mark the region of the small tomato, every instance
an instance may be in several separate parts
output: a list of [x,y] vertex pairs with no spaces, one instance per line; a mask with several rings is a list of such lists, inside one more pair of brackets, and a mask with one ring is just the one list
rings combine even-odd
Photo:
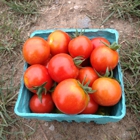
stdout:
[[68,45],[70,41],[70,37],[66,32],[59,30],[57,30],[53,32],[49,35],[47,40],[50,46],[50,49],[51,53],[53,56],[60,53],[68,53]]
[[[89,95],[90,99],[88,104],[87,107],[79,114],[95,114],[97,111],[99,107],[99,106],[92,98],[90,94]],[[93,92],[93,94],[94,94],[94,93]]]
[[90,57],[91,51],[92,53],[93,47],[91,41],[88,37],[84,36],[79,36],[73,39],[69,42],[68,49],[70,54],[73,58],[79,56],[83,57],[85,59],[89,57]]
[[[31,92],[36,93],[39,91],[41,91],[42,90],[42,92],[45,90],[49,90],[52,86],[53,82],[48,72],[48,69],[44,66],[39,64],[36,64],[29,66],[26,70],[24,74],[24,81],[25,85]],[[43,89],[39,90],[39,88],[41,88]]]
[[42,94],[42,96],[41,101],[36,94],[33,95],[30,100],[29,105],[30,108],[33,113],[49,113],[53,110],[54,106],[54,105],[51,95],[47,93],[48,94]]
[[31,65],[36,64],[42,64],[47,60],[50,55],[50,47],[47,41],[44,39],[40,37],[31,37],[33,38],[29,38],[28,41],[27,39],[23,46],[23,56],[26,62]]
[[79,74],[77,78],[81,83],[84,81],[84,85],[85,84],[90,81],[89,86],[91,87],[94,81],[98,78],[100,78],[98,76],[92,67],[83,67],[85,68],[81,68],[79,71]]
[[109,70],[112,70],[117,66],[119,58],[119,55],[117,51],[113,50],[110,48],[106,46],[102,46],[95,48],[92,52],[90,57],[90,61],[92,66],[97,72],[101,73],[105,73],[107,68],[109,68]]
[[66,79],[71,78],[77,78],[79,71],[77,67],[76,67],[72,58],[70,55],[63,53],[59,53],[61,54],[58,54],[52,57],[48,64],[48,71],[50,75],[53,80],[59,83],[60,82]]
[[92,89],[96,91],[92,94],[91,95],[91,96],[96,103],[102,106],[112,106],[118,103],[121,97],[122,93],[121,87],[117,80],[111,78],[105,77],[101,77],[103,78],[98,78],[97,81],[96,79],[92,85]]
[[93,50],[94,49],[100,46],[104,46],[105,44],[104,43],[108,44],[109,46],[110,44],[110,43],[106,38],[100,37],[96,37],[92,39],[91,40],[93,46]]
[[58,109],[62,112],[66,114],[72,114],[70,115],[78,114],[83,111],[86,107],[89,101],[89,97],[88,94],[86,94],[79,84],[77,80],[73,79],[68,79],[64,80],[57,85],[53,93],[52,92],[52,97],[55,104]]

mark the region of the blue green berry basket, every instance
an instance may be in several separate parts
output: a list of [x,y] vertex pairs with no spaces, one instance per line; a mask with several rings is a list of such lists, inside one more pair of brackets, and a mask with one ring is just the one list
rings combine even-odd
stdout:
[[[123,75],[121,70],[120,61],[117,66],[114,70],[114,77],[120,82],[122,90],[122,96],[120,100],[115,106],[111,107],[111,114],[107,116],[92,114],[84,115],[86,114],[74,115],[70,115],[55,113],[47,113],[43,114],[33,113],[30,111],[29,105],[29,101],[32,95],[27,89],[24,84],[23,79],[22,77],[21,80],[21,84],[17,100],[15,105],[14,112],[19,116],[28,119],[36,119],[49,121],[53,121],[55,120],[60,122],[65,121],[70,122],[74,121],[80,123],[80,122],[84,122],[88,123],[92,121],[96,123],[97,124],[105,124],[111,122],[117,122],[121,120],[125,115],[126,114],[125,95],[124,90]],[[119,36],[118,32],[114,29],[86,29],[84,35],[85,35],[91,39],[92,38],[100,36],[100,37],[104,37],[109,40],[110,44],[111,43],[115,42],[118,43]],[[38,30],[33,32],[30,36],[31,37],[37,36],[47,39],[47,38],[51,32],[52,32],[56,29],[52,29],[50,30]],[[75,33],[76,29],[60,29],[68,33],[69,34]],[[28,65],[26,62],[24,65],[24,71],[27,69]],[[77,29],[80,33],[81,29]]]

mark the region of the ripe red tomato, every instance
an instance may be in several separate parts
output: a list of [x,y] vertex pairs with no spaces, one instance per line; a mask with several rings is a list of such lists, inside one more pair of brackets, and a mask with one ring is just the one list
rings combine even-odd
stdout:
[[117,65],[118,64],[119,56],[118,52],[113,50],[106,46],[101,46],[96,48],[92,51],[90,58],[90,61],[92,66],[97,72],[101,73],[105,73],[105,72],[108,66],[109,70],[113,70]]
[[93,89],[97,91],[92,94],[91,95],[91,96],[95,102],[102,106],[112,106],[118,103],[121,97],[122,93],[121,87],[117,80],[106,77],[101,77],[103,78],[97,78],[99,79],[95,80],[92,86],[92,90]]
[[110,45],[110,42],[105,38],[101,37],[97,37],[92,39],[91,40],[93,47],[94,50],[95,48],[100,46],[104,46],[105,45],[101,42],[107,43],[106,44]]
[[79,71],[77,67],[75,65],[71,56],[67,54],[63,53],[59,53],[61,54],[58,54],[52,57],[50,61],[49,62],[48,67],[48,71],[50,75],[53,80],[59,83],[60,82],[63,80],[70,78],[76,78],[78,75]]
[[70,54],[73,58],[79,56],[81,56],[86,59],[87,58],[89,57],[93,49],[91,41],[88,37],[84,36],[79,36],[75,38],[70,41],[68,46],[68,50]]
[[54,105],[51,95],[47,93],[48,94],[42,94],[42,98],[40,102],[40,100],[36,94],[33,95],[30,100],[29,105],[30,108],[32,112],[37,113],[49,113],[54,109]]
[[[25,85],[31,92],[36,93],[37,93],[37,88],[41,87],[46,81],[46,85],[43,87],[47,90],[49,90],[52,86],[52,80],[50,76],[46,67],[42,65],[38,64],[34,64],[27,68],[24,74],[24,81]],[[36,87],[36,89],[32,89],[35,87]]]
[[58,54],[59,53],[68,53],[68,44],[70,41],[71,40],[69,35],[65,32],[60,30],[57,30],[53,32],[49,35],[47,40],[50,46],[51,54],[54,55]]
[[52,97],[55,104],[58,109],[62,112],[66,114],[78,114],[83,111],[86,107],[88,103],[89,99],[88,93],[87,95],[78,83],[77,80],[73,79],[67,79],[65,80],[64,80],[57,85],[53,93],[52,92]]
[[33,38],[29,38],[28,41],[27,39],[23,46],[23,56],[26,62],[31,65],[36,64],[43,64],[48,58],[50,54],[50,47],[47,41],[40,37],[31,37]]
[[79,71],[79,74],[77,79],[82,83],[83,80],[85,79],[84,85],[85,84],[89,81],[90,81],[89,86],[91,87],[93,82],[98,78],[98,76],[92,67],[83,67],[85,68],[81,68]]
[[[90,99],[88,104],[87,107],[79,114],[95,114],[97,111],[99,107],[99,106],[92,98],[90,94],[89,95]],[[93,92],[93,94],[94,94],[94,93]]]

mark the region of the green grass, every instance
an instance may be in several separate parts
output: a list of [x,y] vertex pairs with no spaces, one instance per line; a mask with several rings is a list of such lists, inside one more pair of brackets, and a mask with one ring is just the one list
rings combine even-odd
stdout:
[[108,0],[110,1],[105,0],[106,2],[106,7],[112,12],[114,12],[115,16],[116,17],[120,18],[127,19],[134,17],[136,18],[138,17],[139,19],[140,15],[140,1],[138,0],[114,0],[116,1],[112,0]]
[[[25,120],[15,115],[14,110],[15,102],[17,98],[18,92],[20,85],[20,83],[15,81],[14,78],[16,74],[16,72],[15,67],[11,67],[13,68],[7,72],[9,73],[1,73],[0,76],[0,139],[3,140],[11,139],[16,140],[21,140],[25,139],[25,140],[29,138],[36,130],[37,129],[37,125],[33,127],[29,126],[28,124],[23,121]],[[9,65],[9,61],[5,61],[4,63],[7,67]]]
[[[106,3],[103,5],[105,12],[105,14],[103,19],[100,25],[101,26],[103,25],[108,21],[113,18],[114,19],[118,18],[116,19],[126,20],[130,22],[131,24],[136,23],[138,23],[140,28],[140,19],[139,21],[140,15],[140,0],[102,0]],[[92,20],[95,18],[89,15],[86,15]]]
[[[120,50],[121,64],[124,75],[124,82],[126,98],[126,104],[128,108],[133,112],[131,113],[135,113],[138,119],[140,119],[140,52],[140,44],[139,37],[140,33],[139,32],[140,22],[139,17],[140,19],[140,0],[119,0],[113,1],[115,0],[108,0],[110,1],[105,0],[106,5],[105,7],[111,12],[109,16],[104,20],[104,22],[113,16],[119,18],[124,19],[128,21],[131,21],[131,24],[134,30],[134,34],[131,42],[129,41],[125,41],[122,45],[126,47],[122,47]],[[135,22],[135,23],[133,22],[134,20]]]
[[130,108],[133,113],[135,113],[139,120],[140,118],[140,52],[140,41],[132,42],[125,41],[125,48],[123,49],[121,49],[121,64],[124,75],[124,83],[125,87],[126,101],[127,107]]
[[6,129],[8,128],[9,129],[16,123],[18,119],[14,117],[13,109],[15,98],[17,97],[17,93],[16,92],[17,88],[19,88],[18,86],[14,87],[12,83],[13,79],[12,77],[8,83],[8,85],[5,85],[7,81],[8,79],[9,81],[9,78],[5,76],[1,75],[0,76],[0,118],[1,116],[0,123],[1,121],[0,126],[0,138],[3,140],[7,138],[7,134],[9,133]]
[[29,15],[27,14],[37,14],[38,12],[37,5],[38,4],[31,0],[22,0],[24,1],[14,0],[15,1],[11,0],[7,1],[5,0],[1,0],[3,3],[7,5],[10,9],[11,10],[12,10],[17,13],[25,15],[25,14]]
[[4,53],[6,52],[11,53],[16,53],[16,52],[18,48],[21,49],[23,42],[27,39],[28,35],[28,31],[30,30],[30,27],[36,23],[39,15],[40,15],[39,10],[42,6],[46,6],[50,4],[53,1],[46,0],[48,1],[34,0],[36,1],[30,0],[21,0],[23,1],[17,0],[11,0],[5,1],[7,0],[1,0],[2,5],[0,7],[1,12],[0,21],[0,54],[1,52]]
[[3,140],[11,139],[16,140],[25,140],[29,138],[36,130],[37,129],[37,125],[32,127],[33,126],[28,125],[23,119],[15,115],[14,110],[15,103],[20,85],[20,81],[15,81],[16,73],[16,69],[17,71],[19,67],[18,64],[21,54],[22,46],[24,42],[28,37],[28,32],[33,24],[35,24],[40,13],[39,14],[39,9],[40,9],[42,5],[47,5],[49,1],[45,1],[37,0],[33,1],[25,0],[21,1],[17,0],[1,0],[0,5],[0,13],[1,11],[0,20],[0,68],[1,66],[0,75],[0,139]]
[[1,17],[0,18],[1,22],[0,25],[1,23],[0,30],[0,38],[1,36],[0,43],[1,41],[0,46],[0,52],[6,52],[10,53],[11,52],[15,52],[13,51],[15,47],[20,45],[23,41],[23,40],[20,35],[21,31],[21,29],[20,29],[15,25],[17,24],[13,24],[13,21],[17,19],[16,18],[15,16],[12,16],[12,14],[8,14],[8,16],[6,12],[3,12]]

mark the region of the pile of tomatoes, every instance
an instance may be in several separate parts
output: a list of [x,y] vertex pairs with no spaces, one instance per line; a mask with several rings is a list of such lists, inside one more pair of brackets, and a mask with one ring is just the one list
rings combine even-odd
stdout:
[[23,55],[24,59],[29,65],[24,74],[24,83],[26,87],[33,95],[30,100],[29,105],[32,112],[37,113],[50,113],[56,110],[56,112],[72,115],[79,114],[95,114],[98,110],[100,105],[105,107],[112,106],[118,103],[121,97],[122,92],[121,87],[118,81],[114,77],[109,77],[109,73],[111,73],[118,64],[119,56],[117,50],[119,46],[117,43],[110,44],[110,43],[106,38],[100,37],[93,38],[91,39],[86,36],[82,34],[77,35],[73,38],[67,33],[61,30],[56,30],[49,34],[46,40],[40,37],[35,36],[26,40],[23,46]]

